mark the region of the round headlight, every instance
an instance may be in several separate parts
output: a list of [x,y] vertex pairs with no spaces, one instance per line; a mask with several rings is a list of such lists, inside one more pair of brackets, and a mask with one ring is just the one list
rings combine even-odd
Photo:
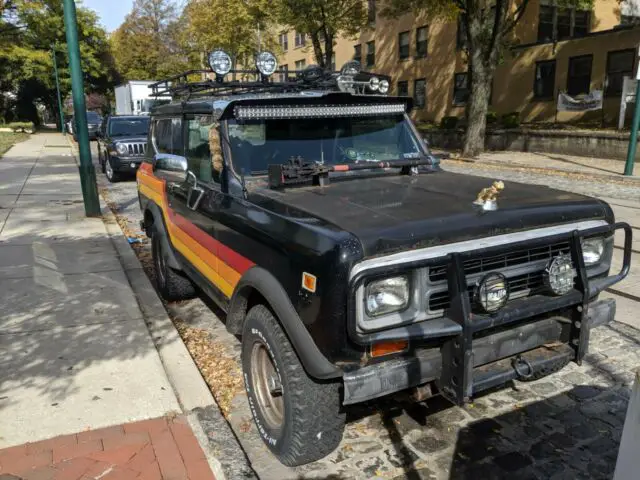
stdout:
[[209,54],[208,62],[211,68],[217,75],[222,76],[226,75],[231,70],[232,66],[232,62],[230,57],[227,53],[222,50],[215,50]]
[[128,149],[126,145],[121,143],[120,143],[116,145],[116,150],[119,155],[125,155],[128,153]]
[[258,54],[256,58],[256,67],[262,75],[269,76],[273,74],[277,69],[277,60],[275,56],[270,52],[266,51]]
[[604,252],[605,243],[603,238],[591,238],[587,239],[582,239],[582,250],[583,254],[584,262],[586,266],[594,265],[600,261]]
[[341,70],[341,74],[343,75],[350,76],[354,76],[358,74],[360,72],[361,68],[360,62],[359,62],[355,60],[351,60],[353,61],[346,62],[343,66]]
[[549,264],[545,272],[545,282],[548,288],[556,295],[563,295],[571,291],[574,287],[574,280],[576,273],[571,258],[568,254],[561,254],[554,258]]
[[379,83],[378,89],[380,93],[385,94],[389,91],[389,82],[386,80],[381,80]]
[[505,276],[499,273],[489,273],[478,282],[475,294],[476,301],[486,313],[493,313],[503,308],[507,303],[509,296],[509,291],[508,282]]
[[375,77],[372,77],[369,82],[369,88],[372,90],[378,90],[380,83],[380,82],[379,78]]
[[409,280],[407,276],[400,276],[390,278],[372,281],[366,286],[365,295],[366,312],[368,316],[373,317],[400,311],[406,308],[409,303]]

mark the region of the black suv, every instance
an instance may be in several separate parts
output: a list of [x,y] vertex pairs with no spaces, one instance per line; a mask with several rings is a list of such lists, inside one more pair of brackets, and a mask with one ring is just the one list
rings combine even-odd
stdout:
[[139,167],[146,152],[150,119],[146,116],[109,116],[105,120],[98,136],[98,158],[102,171],[110,182],[118,182],[123,175],[133,175]]
[[[327,455],[341,441],[347,406],[397,392],[411,393],[416,400],[436,394],[462,405],[479,393],[516,379],[533,380],[585,358],[591,329],[615,318],[614,300],[598,300],[598,293],[627,276],[631,253],[631,228],[615,221],[610,206],[599,200],[546,187],[495,181],[442,171],[410,120],[411,98],[386,96],[388,79],[360,70],[356,62],[347,63],[340,72],[326,72],[316,66],[271,79],[276,63],[268,54],[259,54],[255,80],[225,80],[232,61],[220,50],[209,57],[216,78],[189,84],[186,74],[153,85],[156,94],[171,92],[177,100],[153,110],[148,153],[137,175],[144,229],[151,238],[158,290],[168,301],[193,297],[197,287],[225,310],[227,330],[242,337],[242,363],[247,394],[257,428],[267,446],[285,465],[299,465]],[[624,267],[610,277],[615,230],[625,231]]]
[[[101,116],[97,113],[92,111],[86,111],[88,134],[89,140],[93,140],[97,139],[99,130],[100,130],[103,120]],[[68,128],[71,127],[70,134],[71,132],[73,136],[73,140],[77,142],[77,135],[78,129],[77,124],[77,120],[74,114],[69,121]]]

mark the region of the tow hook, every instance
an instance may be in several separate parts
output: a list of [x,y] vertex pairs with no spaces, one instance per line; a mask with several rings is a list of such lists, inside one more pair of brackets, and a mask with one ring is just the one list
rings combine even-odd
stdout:
[[529,361],[524,358],[520,355],[517,355],[512,361],[512,366],[516,373],[518,378],[524,380],[531,378],[534,374],[534,370],[532,366]]

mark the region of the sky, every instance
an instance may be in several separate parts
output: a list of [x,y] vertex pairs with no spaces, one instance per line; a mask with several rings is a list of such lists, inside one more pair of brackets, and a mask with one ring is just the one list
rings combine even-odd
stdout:
[[107,31],[111,32],[118,28],[126,16],[130,11],[134,0],[82,0],[85,6],[92,9],[97,12],[101,20],[102,25],[106,27]]

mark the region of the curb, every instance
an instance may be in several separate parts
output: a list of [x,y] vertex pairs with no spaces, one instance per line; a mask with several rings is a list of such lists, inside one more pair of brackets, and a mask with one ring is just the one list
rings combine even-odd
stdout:
[[[125,238],[114,214],[106,204],[105,199],[100,195],[102,219],[126,277],[135,297],[150,335],[158,353],[165,372],[180,405],[204,453],[212,472],[217,480],[252,479],[256,477],[239,443],[221,412],[213,396],[180,336],[157,293],[146,274],[137,256]],[[78,155],[74,144],[68,141],[77,165]]]

